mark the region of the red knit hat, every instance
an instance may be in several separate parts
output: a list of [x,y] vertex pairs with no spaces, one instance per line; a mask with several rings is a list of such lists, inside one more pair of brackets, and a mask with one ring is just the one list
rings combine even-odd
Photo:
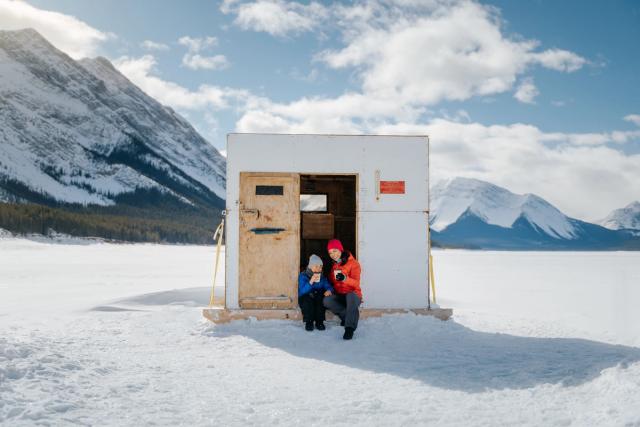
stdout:
[[342,252],[344,251],[344,249],[342,243],[337,239],[333,239],[329,241],[327,245],[327,249],[328,251],[332,249],[337,249]]

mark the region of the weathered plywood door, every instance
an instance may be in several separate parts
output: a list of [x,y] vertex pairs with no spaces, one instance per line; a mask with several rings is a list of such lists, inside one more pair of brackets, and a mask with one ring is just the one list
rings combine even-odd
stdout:
[[290,308],[297,306],[297,281],[300,251],[300,212],[299,207],[300,179],[298,174],[280,173],[241,173],[239,208],[240,221],[239,274],[239,305],[243,308],[256,308],[267,309]]

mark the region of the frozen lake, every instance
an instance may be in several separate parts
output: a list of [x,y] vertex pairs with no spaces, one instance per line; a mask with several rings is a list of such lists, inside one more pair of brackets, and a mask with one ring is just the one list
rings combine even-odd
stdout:
[[[529,318],[547,322],[552,329],[547,329],[547,334],[551,334],[557,327],[561,335],[573,330],[574,335],[611,342],[640,346],[640,256],[640,252],[519,252],[434,250],[434,264],[436,275],[437,293],[441,294],[438,301],[442,306],[453,307],[459,320],[464,315],[465,322],[472,322],[475,313],[483,314],[477,318],[487,321],[494,316],[498,322],[491,327],[517,332],[510,328],[508,318]],[[526,334],[526,329],[518,332]]]
[[199,307],[208,303],[215,248],[196,246],[81,244],[52,244],[0,238],[0,425],[71,424],[113,425],[168,424],[243,425],[247,424],[378,425],[426,424],[443,425],[636,425],[640,423],[640,300],[640,252],[516,252],[434,251],[438,303],[454,309],[454,319],[448,322],[416,316],[391,316],[363,321],[353,342],[343,343],[339,326],[331,325],[323,332],[306,333],[297,322],[240,322],[214,327],[201,318]]

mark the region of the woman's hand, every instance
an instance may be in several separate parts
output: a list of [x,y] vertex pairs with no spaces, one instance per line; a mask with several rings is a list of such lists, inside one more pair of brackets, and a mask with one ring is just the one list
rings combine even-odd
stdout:
[[328,290],[324,292],[324,296],[326,296],[324,297],[332,295],[331,291]]

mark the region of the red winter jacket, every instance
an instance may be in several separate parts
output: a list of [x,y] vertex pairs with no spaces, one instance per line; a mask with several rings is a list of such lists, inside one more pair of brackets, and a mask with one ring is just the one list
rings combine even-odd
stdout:
[[[361,268],[359,263],[350,253],[345,261],[343,253],[343,258],[338,262],[334,262],[329,275],[329,279],[337,294],[346,294],[354,291],[362,300],[362,294],[360,286],[360,282]],[[342,272],[346,277],[343,281],[337,281],[335,277],[337,269]]]

